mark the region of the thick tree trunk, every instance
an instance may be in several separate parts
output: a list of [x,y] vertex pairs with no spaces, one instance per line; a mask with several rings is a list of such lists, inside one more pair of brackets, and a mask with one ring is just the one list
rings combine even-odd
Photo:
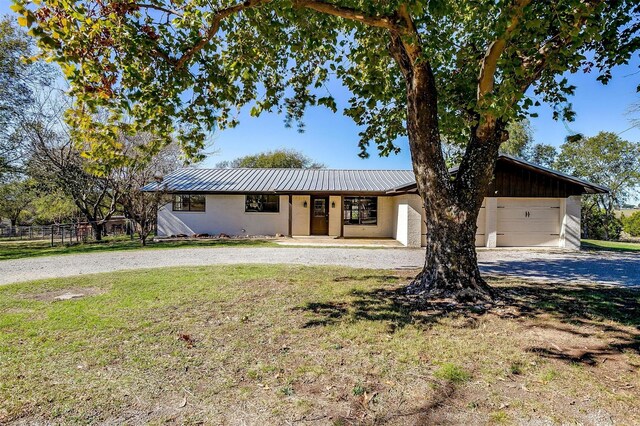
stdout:
[[489,182],[493,174],[499,143],[495,138],[497,134],[495,123],[479,123],[472,133],[468,148],[455,180],[450,176],[443,157],[439,129],[437,105],[437,92],[434,77],[429,63],[411,60],[400,39],[394,38],[390,47],[391,52],[403,71],[407,86],[407,127],[413,166],[419,194],[421,195],[426,213],[427,241],[425,264],[423,269],[406,290],[426,298],[446,297],[462,301],[491,300],[495,294],[482,278],[478,268],[475,247],[476,220]]

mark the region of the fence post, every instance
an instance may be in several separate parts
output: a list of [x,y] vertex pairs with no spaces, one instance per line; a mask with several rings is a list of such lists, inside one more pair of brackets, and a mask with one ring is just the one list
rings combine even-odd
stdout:
[[63,247],[64,245],[64,236],[65,230],[64,225],[62,225],[61,238],[61,243]]
[[50,231],[51,241],[51,247],[54,247],[54,240],[53,231],[54,225],[51,225],[50,229],[51,233]]

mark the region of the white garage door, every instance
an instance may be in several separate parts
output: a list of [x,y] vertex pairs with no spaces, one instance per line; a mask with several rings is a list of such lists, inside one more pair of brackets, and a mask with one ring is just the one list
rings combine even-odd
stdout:
[[497,246],[507,247],[550,246],[559,246],[561,224],[560,213],[560,199],[533,199],[499,198],[497,202]]

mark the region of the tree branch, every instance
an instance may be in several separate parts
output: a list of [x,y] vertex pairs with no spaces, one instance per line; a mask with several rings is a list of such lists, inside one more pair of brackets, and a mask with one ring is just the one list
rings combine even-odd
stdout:
[[328,3],[322,0],[298,0],[293,3],[297,6],[306,8],[330,15],[362,23],[371,26],[388,29],[394,31],[405,30],[407,29],[399,24],[397,17],[383,16],[369,16],[356,9],[351,8]]
[[478,100],[482,99],[485,95],[493,90],[498,61],[506,46],[508,40],[513,32],[519,24],[523,14],[524,9],[532,0],[517,0],[510,22],[502,35],[491,43],[488,48],[482,62],[478,79],[477,96]]
[[188,50],[177,60],[175,64],[178,69],[183,68],[185,64],[213,38],[219,29],[220,24],[223,19],[227,17],[240,12],[246,9],[254,7],[271,2],[271,0],[247,0],[242,3],[217,11],[213,17],[210,27],[196,44]]
[[181,17],[183,16],[182,13],[172,9],[166,8],[160,5],[151,4],[143,3],[135,3],[134,6],[140,8],[151,9],[163,12],[168,14],[172,14]]

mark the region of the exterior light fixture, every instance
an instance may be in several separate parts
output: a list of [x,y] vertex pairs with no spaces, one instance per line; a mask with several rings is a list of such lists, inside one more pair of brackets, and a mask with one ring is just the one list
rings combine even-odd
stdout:
[[334,200],[331,204],[331,207],[334,208],[335,208],[335,202]]
[[309,207],[308,206],[308,205],[307,201],[304,201],[303,206],[305,208]]

